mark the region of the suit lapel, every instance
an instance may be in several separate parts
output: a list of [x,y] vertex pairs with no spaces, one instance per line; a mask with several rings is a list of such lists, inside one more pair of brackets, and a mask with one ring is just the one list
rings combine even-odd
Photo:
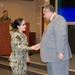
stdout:
[[56,13],[52,19],[52,22],[51,20],[45,29],[42,36],[46,33],[47,29],[51,26],[51,24],[57,15]]
[[49,23],[45,29],[43,33],[43,36],[47,30],[48,26],[49,28],[50,23],[49,21]]

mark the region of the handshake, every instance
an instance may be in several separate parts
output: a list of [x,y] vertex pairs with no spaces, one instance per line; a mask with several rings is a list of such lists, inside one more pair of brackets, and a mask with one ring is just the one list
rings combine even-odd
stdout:
[[31,49],[34,50],[39,50],[40,49],[40,45],[38,44],[31,46]]

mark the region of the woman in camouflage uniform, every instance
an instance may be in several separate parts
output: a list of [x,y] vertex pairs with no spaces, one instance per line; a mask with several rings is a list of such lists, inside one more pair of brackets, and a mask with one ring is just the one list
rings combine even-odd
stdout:
[[17,31],[12,34],[14,35],[11,35],[11,44],[12,52],[9,58],[10,64],[9,62],[10,67],[11,65],[12,75],[27,75],[27,71],[26,62],[26,58],[28,58],[28,50],[31,50],[35,48],[34,46],[28,47],[27,44],[27,38],[25,34],[22,32],[26,30],[26,28],[25,21],[21,18],[17,18],[19,19],[16,19],[12,25],[11,24],[12,28],[16,29],[14,28],[17,28]]

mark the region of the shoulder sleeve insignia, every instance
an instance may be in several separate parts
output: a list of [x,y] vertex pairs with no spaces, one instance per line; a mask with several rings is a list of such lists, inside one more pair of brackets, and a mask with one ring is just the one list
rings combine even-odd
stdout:
[[17,34],[16,38],[20,41],[21,39]]

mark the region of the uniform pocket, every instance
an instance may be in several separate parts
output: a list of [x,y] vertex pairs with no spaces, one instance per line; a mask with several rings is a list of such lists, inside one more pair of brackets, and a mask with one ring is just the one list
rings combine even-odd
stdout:
[[9,61],[16,62],[15,58],[13,53],[12,52],[9,58]]

